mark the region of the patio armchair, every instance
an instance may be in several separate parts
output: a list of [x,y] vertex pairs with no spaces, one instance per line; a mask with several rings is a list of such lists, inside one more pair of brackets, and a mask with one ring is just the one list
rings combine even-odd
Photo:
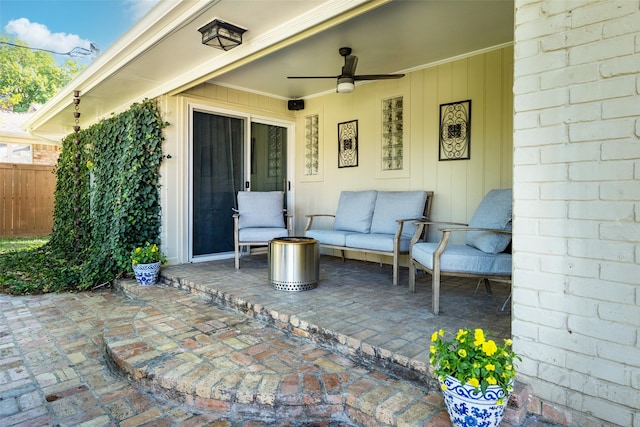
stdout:
[[240,191],[237,195],[238,208],[233,215],[234,227],[235,268],[240,269],[241,247],[247,247],[250,255],[252,246],[267,246],[270,240],[280,237],[291,236],[292,230],[292,217],[283,209],[284,203],[284,194],[278,191],[260,192]]
[[[411,292],[415,292],[415,284],[417,269],[422,269],[432,274],[432,291],[433,311],[436,316],[439,312],[440,286],[440,276],[477,277],[482,281],[491,293],[490,280],[511,283],[512,265],[512,257],[510,252],[512,207],[512,189],[490,190],[483,199],[473,215],[469,224],[447,222],[417,221],[417,230],[410,244],[409,288]],[[430,225],[436,225],[443,234],[439,242],[426,242],[420,241],[423,228]],[[466,244],[448,244],[452,232],[466,232]],[[502,310],[506,306],[509,296],[503,305]]]

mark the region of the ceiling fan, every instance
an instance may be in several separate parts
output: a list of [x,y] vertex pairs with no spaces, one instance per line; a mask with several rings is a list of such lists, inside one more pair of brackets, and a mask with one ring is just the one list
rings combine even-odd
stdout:
[[288,79],[332,78],[337,79],[337,93],[348,93],[353,91],[355,81],[389,79],[397,79],[403,77],[405,74],[381,74],[355,75],[355,70],[357,65],[358,57],[351,54],[352,50],[350,47],[343,47],[339,49],[339,54],[344,57],[344,65],[342,68],[341,74],[337,76],[289,76]]

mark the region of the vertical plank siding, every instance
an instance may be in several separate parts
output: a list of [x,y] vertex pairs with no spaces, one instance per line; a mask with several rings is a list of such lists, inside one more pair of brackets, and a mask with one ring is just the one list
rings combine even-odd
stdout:
[[12,237],[46,235],[50,234],[53,224],[54,195],[56,182],[56,176],[53,172],[53,166],[10,164],[0,164],[0,237]]

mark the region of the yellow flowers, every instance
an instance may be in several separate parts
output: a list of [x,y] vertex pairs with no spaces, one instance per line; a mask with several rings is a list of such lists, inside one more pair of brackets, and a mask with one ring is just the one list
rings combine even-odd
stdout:
[[448,376],[454,377],[460,382],[468,384],[484,394],[490,386],[496,386],[501,388],[505,397],[513,390],[512,386],[515,375],[514,362],[522,359],[511,350],[512,341],[506,338],[503,345],[499,345],[492,339],[488,339],[482,329],[461,328],[453,335],[441,329],[433,332],[429,349],[429,359],[436,375],[442,381]]
[[131,258],[132,265],[142,264],[146,264],[158,262],[164,264],[168,261],[165,256],[156,244],[151,244],[147,241],[144,246],[134,248],[131,252],[130,258]]
[[480,346],[484,343],[485,339],[483,330],[481,329],[475,329],[474,336],[475,339],[474,344],[476,347]]
[[487,356],[491,356],[497,352],[497,347],[494,341],[493,340],[489,340],[482,343],[482,350]]
[[439,338],[437,337],[443,337],[445,333],[446,332],[442,329],[438,330],[440,331],[436,331],[432,334],[431,339],[431,341],[434,342]]

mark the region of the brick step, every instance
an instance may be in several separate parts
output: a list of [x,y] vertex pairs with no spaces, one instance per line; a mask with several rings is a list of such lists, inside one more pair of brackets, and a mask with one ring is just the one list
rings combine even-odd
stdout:
[[[202,299],[174,289],[162,287],[139,287],[132,281],[124,280],[118,285],[141,307],[128,318],[120,317],[116,322],[105,324],[104,337],[107,354],[117,368],[132,380],[156,395],[204,411],[226,412],[244,419],[248,417],[271,420],[330,421],[339,425],[403,425],[446,426],[449,422],[441,395],[432,389],[433,380],[426,387],[411,374],[408,380],[373,364],[370,357],[358,360],[358,354],[343,344],[343,355],[336,351],[337,345],[324,350],[313,335],[313,327],[291,334],[280,313],[269,326],[258,315],[269,308],[254,308],[254,317],[246,316],[247,302],[241,302],[242,306],[234,307],[233,296],[216,295],[216,299],[224,299],[226,307],[208,304]],[[518,383],[505,415],[504,426],[519,426],[526,415],[527,389]],[[193,292],[210,300],[212,295],[204,295],[194,286]],[[162,303],[165,298],[171,299],[171,304]]]

